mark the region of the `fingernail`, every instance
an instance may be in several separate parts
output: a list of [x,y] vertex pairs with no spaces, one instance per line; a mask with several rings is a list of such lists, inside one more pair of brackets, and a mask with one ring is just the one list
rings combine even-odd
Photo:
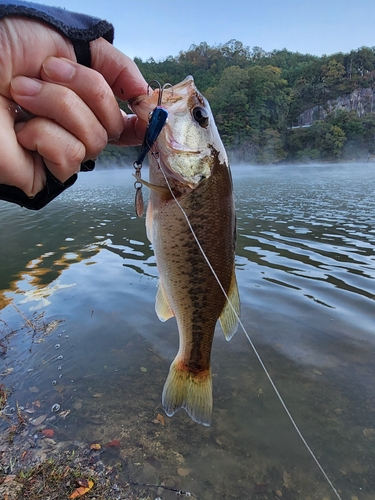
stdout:
[[52,80],[58,82],[65,82],[71,79],[75,71],[75,66],[65,59],[53,57],[48,57],[43,64],[43,68],[47,76]]
[[12,88],[16,94],[20,95],[29,96],[34,96],[40,91],[42,87],[42,83],[38,80],[22,76],[18,76],[13,79],[11,83]]

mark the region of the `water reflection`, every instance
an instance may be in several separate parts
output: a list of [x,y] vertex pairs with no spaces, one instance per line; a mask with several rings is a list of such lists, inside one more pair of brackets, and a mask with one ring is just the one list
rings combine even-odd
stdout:
[[[221,498],[253,498],[256,494],[268,498],[332,498],[332,493],[290,424],[241,331],[227,344],[219,331],[213,349],[214,405],[213,426],[208,430],[194,424],[181,412],[161,424],[160,394],[178,342],[175,322],[159,323],[154,311],[157,277],[154,255],[145,235],[144,222],[133,215],[133,181],[129,170],[91,174],[40,213],[28,213],[16,207],[1,204],[1,246],[0,299],[2,330],[6,355],[0,360],[3,383],[14,387],[11,405],[17,401],[35,416],[46,415],[56,432],[56,442],[107,443],[118,439],[123,451],[116,457],[127,461],[133,478],[140,482],[155,482],[157,478],[207,500]],[[234,168],[234,178],[239,227],[237,265],[243,321],[303,433],[344,497],[373,498],[375,489],[373,477],[375,392],[373,386],[374,361],[375,231],[374,169],[367,165],[319,167]],[[58,413],[50,411],[54,404],[61,405]]]

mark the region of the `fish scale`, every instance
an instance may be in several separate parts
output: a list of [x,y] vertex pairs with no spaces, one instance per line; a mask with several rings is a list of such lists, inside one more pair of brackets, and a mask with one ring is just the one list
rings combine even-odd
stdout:
[[[177,320],[184,332],[182,340],[184,344],[188,344],[186,329],[191,331],[190,335],[197,338],[192,343],[197,347],[204,339],[194,332],[204,331],[209,340],[205,342],[208,352],[205,357],[208,361],[213,337],[212,333],[226,300],[194,239],[186,222],[179,217],[180,210],[173,200],[154,214],[155,236],[153,242],[156,260],[161,263],[158,267],[160,272],[161,281]],[[224,216],[228,210],[225,199],[231,204],[231,193],[224,192],[214,175],[205,181],[191,195],[180,197],[179,202],[187,214],[197,236],[218,277],[224,288],[228,293],[231,277],[226,264],[228,261],[233,263],[234,249],[231,233],[233,229],[233,221]],[[216,210],[206,203],[205,209],[196,210],[198,204],[195,198],[202,199],[208,195],[219,198],[222,203],[212,204]],[[227,227],[221,223],[226,218]],[[173,246],[169,243],[170,238],[174,242]],[[181,290],[185,285],[187,292]],[[224,189],[228,182],[223,182]],[[166,280],[163,276],[171,276]],[[173,212],[178,212],[176,217]]]

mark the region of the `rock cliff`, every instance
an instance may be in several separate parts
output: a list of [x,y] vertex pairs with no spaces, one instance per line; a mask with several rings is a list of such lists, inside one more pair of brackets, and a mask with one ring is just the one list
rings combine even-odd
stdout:
[[298,126],[308,126],[317,120],[323,120],[330,114],[335,113],[340,110],[351,111],[356,111],[359,117],[369,113],[375,112],[375,91],[371,88],[359,88],[354,90],[351,94],[342,96],[336,99],[327,101],[325,105],[321,106],[316,106],[305,111],[298,116]]

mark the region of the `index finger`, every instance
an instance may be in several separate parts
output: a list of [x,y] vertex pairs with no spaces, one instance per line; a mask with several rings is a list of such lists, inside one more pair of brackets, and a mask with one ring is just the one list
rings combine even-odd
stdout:
[[90,42],[91,56],[91,67],[103,75],[117,97],[122,100],[128,100],[147,93],[147,84],[139,69],[132,59],[127,56],[117,49],[103,38],[98,39]]
[[[134,61],[114,47],[108,42],[102,38],[90,42],[91,56],[92,60],[91,67],[102,74],[116,96],[121,100],[126,101],[147,93],[147,89],[148,85]],[[141,145],[147,125],[148,124],[134,115],[127,115],[123,112],[124,127],[123,131],[119,139],[112,143],[121,146]]]

